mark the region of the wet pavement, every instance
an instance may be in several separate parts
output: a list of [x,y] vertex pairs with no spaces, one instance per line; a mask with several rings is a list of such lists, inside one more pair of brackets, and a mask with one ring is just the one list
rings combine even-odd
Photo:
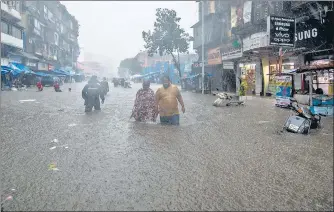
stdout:
[[[32,89],[27,91],[1,92],[1,182],[2,200],[10,195],[14,198],[4,202],[4,210],[36,211],[91,210],[240,210],[333,210],[333,120],[325,117],[322,130],[306,136],[278,132],[291,111],[274,107],[272,99],[255,98],[247,101],[245,106],[236,106],[217,108],[212,106],[214,96],[182,92],[187,112],[181,116],[179,127],[139,123],[129,120],[136,92],[141,84],[135,84],[132,89],[112,88],[101,111],[85,115],[81,91],[83,83],[72,84],[72,93],[67,90],[68,84],[64,86],[62,93],[55,93],[52,88],[46,88],[42,93]],[[155,91],[158,86],[152,85]]]

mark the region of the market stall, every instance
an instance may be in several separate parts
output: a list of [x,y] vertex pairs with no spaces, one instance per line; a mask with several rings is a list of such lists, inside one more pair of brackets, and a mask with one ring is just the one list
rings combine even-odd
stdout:
[[334,65],[334,60],[323,60],[322,62],[314,63],[308,66],[304,66],[299,68],[295,73],[302,73],[308,77],[309,81],[309,93],[306,95],[294,95],[294,97],[297,101],[302,98],[308,100],[308,105],[310,105],[310,109],[312,113],[317,114],[327,115],[329,116],[333,115],[333,111],[334,101],[333,97]]
[[272,84],[275,97],[275,105],[279,107],[288,107],[290,104],[290,97],[292,97],[294,93],[294,75],[296,71],[297,70],[288,70],[290,71],[285,71],[281,73],[273,74],[269,74],[271,79]]

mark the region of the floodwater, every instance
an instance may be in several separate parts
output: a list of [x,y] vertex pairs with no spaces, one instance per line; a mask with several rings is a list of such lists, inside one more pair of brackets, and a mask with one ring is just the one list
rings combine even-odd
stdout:
[[[91,210],[258,210],[333,210],[333,123],[331,118],[324,118],[324,128],[307,136],[279,132],[290,111],[274,107],[271,99],[254,98],[246,102],[245,106],[235,106],[216,108],[211,105],[216,97],[188,92],[182,92],[187,112],[181,115],[180,126],[162,126],[157,123],[137,123],[129,119],[137,90],[141,84],[134,84],[132,89],[112,88],[100,112],[85,114],[81,91],[83,83],[71,84],[73,92],[68,92],[67,85],[62,88],[63,92],[57,93],[50,87],[41,92],[33,90],[1,93],[1,176],[3,199],[12,194],[13,200],[4,201],[4,210]],[[10,193],[10,189],[16,189],[15,194]],[[157,85],[153,84],[152,88],[156,91]],[[21,101],[31,99],[37,101]]]

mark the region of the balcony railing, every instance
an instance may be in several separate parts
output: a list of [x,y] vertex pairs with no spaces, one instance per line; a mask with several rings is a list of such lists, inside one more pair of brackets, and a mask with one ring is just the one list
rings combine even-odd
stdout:
[[7,5],[7,2],[12,2],[10,1],[1,1],[1,9],[3,14],[1,15],[10,20],[17,21],[21,21],[22,18],[20,12],[15,8],[18,8],[12,5],[14,4],[8,3]]
[[21,39],[19,39],[13,36],[6,34],[2,32],[1,33],[1,43],[4,44],[15,47],[21,49],[23,49],[23,40]]

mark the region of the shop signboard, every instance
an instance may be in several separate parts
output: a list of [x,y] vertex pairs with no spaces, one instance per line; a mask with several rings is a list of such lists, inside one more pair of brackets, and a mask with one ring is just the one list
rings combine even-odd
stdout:
[[318,47],[322,45],[326,39],[326,35],[325,30],[326,30],[325,25],[321,24],[319,20],[308,20],[310,21],[306,21],[306,23],[297,23],[296,25],[295,44],[295,48],[303,50],[304,49],[313,49]]
[[243,39],[243,52],[249,51],[250,50],[268,46],[268,37],[267,32],[261,32],[253,34],[252,35]]
[[192,68],[197,68],[202,67],[202,63],[200,62],[195,62],[192,64]]
[[292,76],[282,75],[281,76],[277,76],[275,77],[276,85],[276,105],[281,106],[288,106],[290,103],[290,98],[292,90]]
[[276,16],[269,16],[267,22],[267,29],[269,36],[269,43],[270,45],[279,46],[294,47],[295,43],[295,38],[294,40],[296,29],[296,23],[294,18],[288,18]]
[[220,47],[212,49],[210,49],[208,51],[208,65],[214,65],[221,64],[222,62],[220,52]]
[[230,47],[230,48],[222,50],[221,51],[222,61],[227,60],[235,59],[237,58],[241,58],[242,56],[242,48],[236,48]]
[[225,61],[227,62],[223,62],[223,69],[230,70],[234,70],[234,63],[230,61]]
[[252,12],[252,1],[247,1],[244,3],[243,14],[243,20],[244,24],[251,22]]
[[237,18],[236,7],[235,6],[231,6],[231,28],[238,26],[237,25]]
[[50,64],[48,66],[48,70],[50,71],[54,69],[54,66]]

